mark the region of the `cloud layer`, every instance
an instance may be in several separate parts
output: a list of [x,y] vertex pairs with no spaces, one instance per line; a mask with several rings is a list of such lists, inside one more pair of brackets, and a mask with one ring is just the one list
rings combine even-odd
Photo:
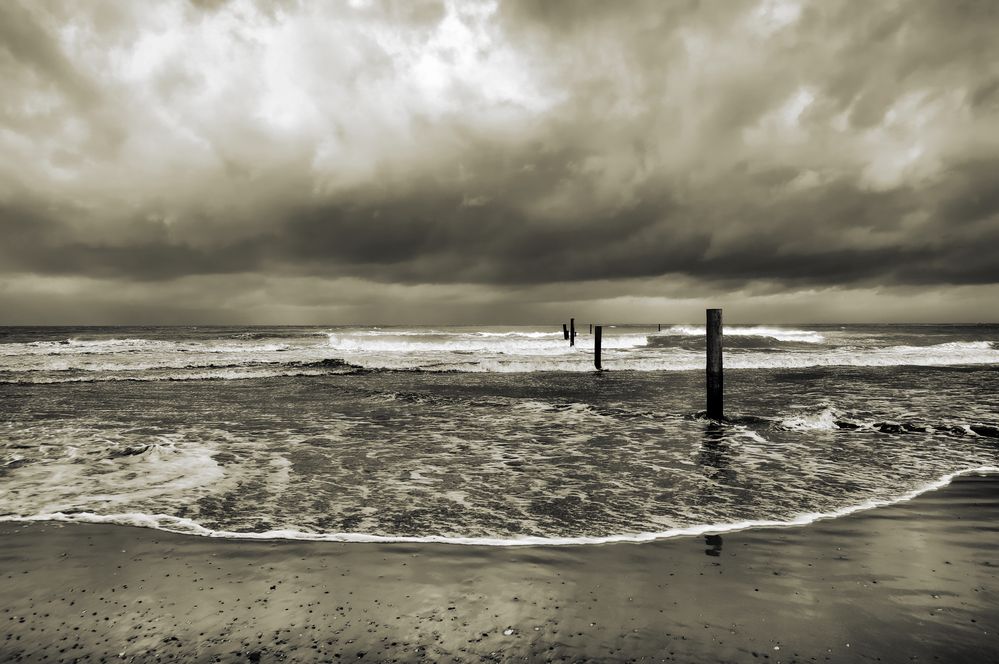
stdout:
[[[462,317],[448,302],[462,302],[471,321],[493,306],[513,317],[546,315],[550,309],[649,297],[783,297],[788,304],[776,314],[796,319],[815,313],[799,304],[803,292],[853,292],[876,311],[878,292],[939,308],[927,294],[953,289],[993,296],[999,283],[999,40],[993,39],[999,11],[994,2],[881,2],[767,0],[738,2],[271,3],[0,3],[0,72],[5,88],[0,110],[0,296],[9,323],[31,319],[27,293],[55,283],[97,303],[104,288],[138,289],[162,311],[198,318],[179,299],[180,284],[198,282],[198,305],[232,320],[233,299],[252,297],[273,316],[334,319],[362,293],[367,302],[422,303],[451,321]],[[149,318],[146,309],[120,305],[101,310],[116,323]],[[970,298],[965,319],[986,303]],[[935,320],[938,309],[914,317]]]

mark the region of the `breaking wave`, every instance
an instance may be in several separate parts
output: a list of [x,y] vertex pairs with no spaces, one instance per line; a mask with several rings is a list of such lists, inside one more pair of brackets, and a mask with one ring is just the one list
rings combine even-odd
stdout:
[[[0,343],[0,383],[49,383],[112,380],[226,380],[366,371],[406,371],[487,373],[593,372],[593,338],[582,325],[574,347],[569,345],[559,329],[484,329],[356,328],[261,332],[217,333],[213,336],[164,338],[136,336],[99,339],[58,338]],[[730,326],[725,329],[725,367],[731,369],[797,369],[830,366],[857,367],[936,366],[999,364],[997,342],[984,339],[948,340],[945,335],[900,335],[892,330],[876,333],[830,330],[817,331],[773,326]],[[609,326],[604,329],[602,366],[605,370],[642,372],[704,370],[703,326],[675,325],[660,332]]]
[[807,512],[788,519],[763,519],[697,524],[658,531],[612,534],[601,536],[561,537],[529,536],[505,538],[499,537],[469,537],[434,535],[420,536],[400,536],[359,533],[318,533],[287,529],[278,529],[261,532],[239,532],[210,529],[191,519],[169,515],[134,512],[101,515],[91,512],[56,512],[24,516],[16,515],[0,515],[0,521],[17,522],[55,522],[109,524],[148,528],[188,535],[229,539],[262,540],[290,540],[351,543],[429,543],[476,546],[573,546],[647,542],[678,537],[728,533],[752,529],[797,527],[809,525],[817,521],[839,518],[860,512],[909,501],[925,493],[943,488],[960,476],[999,473],[999,466],[980,466],[949,473],[920,487],[892,498],[870,500],[826,512]]
[[[340,351],[358,353],[386,353],[403,354],[437,352],[482,352],[509,355],[566,355],[576,351],[564,341],[561,333],[479,333],[459,335],[453,334],[443,338],[433,338],[441,335],[380,335],[328,333],[330,348]],[[611,349],[630,349],[648,345],[648,335],[635,335],[605,336],[602,348]],[[425,339],[391,338],[396,336],[429,336]]]
[[[817,332],[806,330],[759,326],[740,327],[736,326],[725,326],[724,331],[724,336],[739,336],[762,337],[784,342],[794,342],[816,344],[825,342],[825,336]],[[680,325],[674,325],[662,333],[668,335],[705,337],[705,330],[703,326]]]
[[816,431],[863,431],[893,434],[932,433],[950,436],[974,436],[988,438],[999,438],[999,429],[996,425],[983,422],[930,422],[915,420],[895,420],[863,418],[840,410],[832,406],[825,406],[819,409],[804,410],[776,421],[774,426],[782,430],[803,432]]
[[287,351],[290,347],[287,343],[220,343],[189,341],[183,342],[134,338],[91,340],[79,340],[71,338],[59,341],[46,341],[0,344],[0,356],[49,355],[94,355],[132,353],[149,353],[158,352],[227,354],[232,353],[261,353]]

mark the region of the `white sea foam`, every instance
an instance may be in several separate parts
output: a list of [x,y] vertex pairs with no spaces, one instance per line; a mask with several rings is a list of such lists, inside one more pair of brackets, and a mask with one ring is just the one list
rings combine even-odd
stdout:
[[0,379],[0,383],[29,384],[50,384],[100,382],[139,382],[220,380],[221,381],[303,376],[321,376],[338,373],[349,373],[355,369],[349,367],[326,369],[285,366],[272,368],[232,368],[205,370],[171,371],[156,374],[123,372],[102,374],[96,372],[92,375],[58,376],[24,374],[14,379]]
[[963,341],[959,342],[948,342],[926,346],[897,345],[888,348],[899,354],[920,354],[925,353],[927,349],[932,349],[938,352],[961,352],[989,350],[995,350],[994,345],[988,341]]
[[[0,511],[14,511],[26,504],[33,504],[42,514],[98,505],[107,510],[145,500],[159,500],[167,496],[190,495],[193,490],[219,486],[225,472],[213,458],[214,448],[200,443],[184,441],[184,434],[160,435],[125,445],[103,446],[101,438],[83,430],[66,429],[60,432],[56,439],[84,439],[86,444],[82,446],[55,444],[42,453],[44,458],[18,469],[17,483],[10,486],[17,492],[0,493]],[[89,459],[79,459],[89,451]]]
[[[779,341],[809,343],[817,344],[825,341],[825,336],[815,331],[759,326],[750,326],[746,327],[734,326],[725,326],[723,333],[727,336],[748,336],[772,338]],[[705,330],[704,326],[674,325],[662,334],[682,336],[705,336]]]
[[839,429],[835,423],[839,415],[836,410],[830,407],[826,407],[816,412],[809,412],[799,413],[784,419],[780,424],[781,428],[797,431],[822,430],[834,430]]
[[131,353],[198,353],[221,354],[259,353],[277,352],[288,350],[291,345],[283,343],[235,343],[220,341],[175,341],[134,338],[116,339],[47,341],[0,344],[0,356],[63,355],[97,355]]
[[333,335],[337,336],[364,337],[436,337],[440,336],[457,337],[512,337],[535,338],[553,338],[562,339],[564,334],[560,331],[470,331],[425,329],[371,328],[369,329],[354,329],[322,332],[327,336]]
[[139,338],[126,339],[83,340],[69,339],[58,341],[46,341],[0,344],[0,356],[44,355],[89,353],[94,354],[145,351],[168,347],[170,342],[161,342]]
[[563,334],[560,332],[477,332],[476,335],[483,337],[514,337],[537,338],[550,338],[563,339]]
[[11,515],[0,517],[0,521],[17,522],[65,522],[127,525],[214,538],[265,540],[292,540],[355,543],[431,543],[478,546],[572,546],[620,543],[640,543],[685,536],[725,533],[754,529],[804,526],[818,521],[838,518],[859,512],[909,501],[925,493],[943,488],[958,476],[999,473],[999,466],[981,466],[949,473],[918,488],[892,498],[870,500],[828,512],[809,512],[785,520],[765,519],[693,525],[652,532],[614,534],[603,536],[565,537],[544,537],[528,536],[512,538],[432,536],[399,536],[358,533],[313,533],[290,529],[277,529],[257,533],[237,532],[209,529],[190,519],[168,515],[133,512],[103,515],[90,512],[54,512],[31,515]]
[[[348,362],[370,369],[402,369],[417,368],[429,371],[487,372],[503,373],[548,371],[593,372],[592,349],[581,344],[572,349],[560,340],[543,352],[528,352],[515,348],[497,352],[496,344],[465,354],[453,352],[474,347],[419,346],[412,344],[390,342],[380,349],[370,345],[361,350],[336,349]],[[736,350],[726,353],[725,364],[727,369],[799,369],[828,366],[873,367],[912,366],[941,366],[999,364],[999,351],[988,342],[951,342],[929,346],[835,347],[780,352],[753,350]],[[608,370],[631,371],[702,371],[704,367],[703,351],[679,348],[643,348],[635,335],[627,335],[618,343],[604,344],[603,368]]]
[[[367,369],[486,372],[592,371],[593,338],[583,334],[572,347],[562,337],[561,331],[485,329],[426,330],[424,329],[350,329],[305,333],[299,338],[274,342],[255,340],[239,341],[229,337],[212,340],[165,340],[136,338],[52,341],[0,344],[0,382],[33,383],[76,382],[96,380],[225,380],[274,376],[321,375],[335,372],[335,367],[309,368],[309,364],[336,358]],[[951,341],[930,345],[882,345],[895,337],[887,335],[876,345],[872,336],[834,336],[834,342],[823,343],[824,336],[814,331],[764,326],[729,326],[725,334],[775,340],[768,348],[730,348],[724,361],[728,369],[791,369],[828,366],[876,367],[999,364],[999,349],[994,342],[983,340]],[[674,326],[661,333],[642,334],[620,328],[603,336],[603,369],[629,371],[675,371],[704,370],[703,351],[677,340],[671,347],[669,338],[701,336],[704,328],[693,326]],[[785,341],[804,342],[792,346]]]
[[556,355],[570,352],[568,345],[560,341],[550,340],[499,340],[473,336],[463,337],[415,339],[395,339],[383,337],[374,337],[329,333],[329,345],[333,350],[354,353],[391,353],[395,354],[439,352],[479,352],[512,353],[528,355]]
[[[212,362],[200,362],[193,356],[172,356],[156,362],[97,362],[91,361],[0,364],[0,383],[50,383],[131,380],[147,381],[170,380],[227,380],[287,376],[314,376],[353,371],[350,367],[308,367],[306,362],[335,357],[362,368],[376,370],[404,370],[417,369],[433,372],[475,372],[520,373],[553,371],[572,372],[593,372],[592,349],[578,345],[572,349],[561,341],[529,349],[515,343],[500,351],[496,345],[463,341],[421,345],[390,341],[381,344],[345,344],[339,348],[326,348],[324,358],[317,354],[287,353],[287,363],[250,361],[243,365],[212,366]],[[999,351],[987,342],[953,342],[931,346],[897,346],[882,348],[839,348],[789,352],[729,351],[725,358],[726,369],[797,369],[844,366],[851,367],[939,366],[999,364]],[[603,369],[615,371],[681,371],[704,370],[703,351],[670,348],[638,349],[635,339],[626,338],[621,342],[604,345]],[[85,371],[86,375],[52,375]]]
[[[376,353],[409,354],[444,352],[474,352],[510,355],[565,355],[585,350],[580,339],[577,346],[567,344],[561,334],[555,335],[544,333],[533,334],[523,333],[475,333],[432,336],[428,338],[393,338],[389,335],[375,337],[349,333],[328,333],[329,345],[334,350],[353,353]],[[602,347],[606,349],[630,349],[648,345],[647,335],[609,335],[603,338]]]
[[953,342],[924,346],[897,345],[877,348],[861,347],[836,347],[825,350],[781,353],[728,353],[725,359],[727,368],[803,368],[817,366],[851,366],[866,367],[889,366],[933,366],[987,364],[999,363],[999,351],[987,341]]

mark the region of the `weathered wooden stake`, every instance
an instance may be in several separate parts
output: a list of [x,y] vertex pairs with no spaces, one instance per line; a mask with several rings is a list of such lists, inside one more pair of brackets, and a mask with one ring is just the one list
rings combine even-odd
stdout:
[[574,346],[576,333],[575,331],[574,318],[570,318],[570,337],[569,335],[570,342],[570,346]]
[[569,339],[569,331],[567,326],[564,322],[562,325],[564,337],[565,341]]
[[716,420],[723,420],[723,342],[722,309],[706,309],[706,403],[707,417]]
[[662,328],[661,322],[659,325],[658,323],[658,331],[661,332]]
[[594,361],[595,367],[598,371],[602,370],[601,363],[602,325],[598,325],[595,327],[594,340]]
[[592,334],[593,332],[593,325],[591,322],[589,325],[589,333]]

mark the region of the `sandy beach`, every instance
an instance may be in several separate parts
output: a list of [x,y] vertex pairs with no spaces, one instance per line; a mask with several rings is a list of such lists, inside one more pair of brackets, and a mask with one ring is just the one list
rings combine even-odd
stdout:
[[5,661],[657,661],[994,661],[999,653],[999,476],[968,476],[908,502],[796,528],[747,530],[718,536],[676,538],[647,544],[512,548],[445,545],[349,544],[211,539],[122,526],[6,523],[0,528],[3,589],[0,658]]

